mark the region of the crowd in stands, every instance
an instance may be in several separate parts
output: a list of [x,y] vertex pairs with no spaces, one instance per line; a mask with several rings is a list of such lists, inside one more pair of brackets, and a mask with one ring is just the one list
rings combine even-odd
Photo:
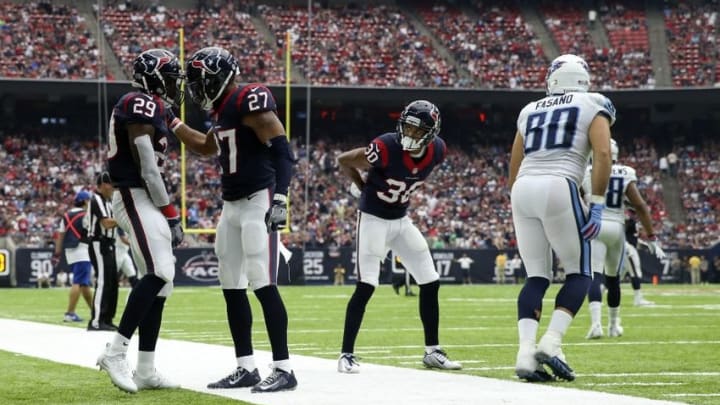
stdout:
[[[507,187],[509,144],[490,147],[450,148],[446,160],[412,197],[410,214],[433,248],[514,248],[515,242]],[[82,188],[92,189],[95,174],[101,169],[97,142],[78,142],[63,138],[43,138],[26,134],[1,137],[0,158],[5,164],[0,192],[0,236],[11,234],[21,246],[47,246],[56,231],[60,214],[68,208],[76,192]],[[705,248],[717,242],[718,224],[717,212],[720,208],[718,143],[699,149],[690,146],[679,151],[678,176],[683,188],[682,197],[687,213],[686,222],[671,223],[665,206],[657,151],[648,138],[636,137],[621,148],[621,161],[636,168],[639,174],[638,187],[651,208],[656,230],[665,246]],[[282,235],[285,245],[314,247],[351,246],[353,242],[357,202],[349,193],[349,182],[339,174],[335,160],[340,151],[359,146],[357,141],[349,144],[319,140],[312,143],[309,150],[302,144],[294,144],[299,160],[290,193],[292,232]],[[221,209],[219,175],[215,160],[191,155],[187,155],[187,227],[213,229],[217,223]],[[180,158],[175,150],[166,162],[167,179],[174,204],[181,205]],[[186,246],[213,242],[213,235],[187,236]]]
[[714,71],[720,49],[717,44],[719,3],[715,2],[681,2],[675,7],[665,7],[664,12],[666,31],[673,83],[674,87],[700,86],[711,85],[720,81]]
[[95,40],[87,28],[88,23],[78,12],[76,8],[65,5],[54,5],[48,2],[28,2],[23,4],[0,1],[0,37],[2,57],[0,59],[0,77],[47,79],[93,79],[98,77],[99,53]]
[[[149,6],[129,1],[111,1],[94,13],[113,53],[105,59],[117,57],[127,76],[131,62],[138,53],[151,47],[163,47],[179,54],[178,29],[184,28],[186,55],[209,44],[227,47],[239,60],[243,76],[265,83],[278,84],[285,82],[284,59],[286,32],[290,32],[293,64],[312,84],[325,85],[429,87],[540,88],[549,58],[538,36],[514,3],[455,1],[436,0],[407,3],[402,6],[355,3],[326,7],[314,2],[311,16],[305,7],[277,3],[200,1],[197,8],[180,9],[154,2]],[[645,2],[634,0],[610,0],[599,2],[597,10],[569,1],[542,0],[535,9],[552,37],[560,53],[576,53],[586,58],[601,90],[633,88],[654,88],[656,83],[650,52]],[[85,20],[76,8],[44,2],[14,3],[0,0],[0,35],[3,57],[0,61],[0,77],[90,79],[109,72],[102,64],[95,38],[86,27],[98,23]],[[662,5],[673,86],[711,86],[719,83],[718,1],[667,1]],[[599,45],[590,32],[594,29],[609,40],[607,47]],[[597,17],[591,20],[587,12],[593,12]]]

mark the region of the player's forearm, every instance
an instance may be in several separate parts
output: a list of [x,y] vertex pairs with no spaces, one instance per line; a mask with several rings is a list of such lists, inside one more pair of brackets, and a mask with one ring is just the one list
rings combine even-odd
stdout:
[[650,210],[646,204],[642,204],[635,207],[640,221],[645,231],[647,237],[654,236],[654,231],[650,214]]
[[210,156],[216,154],[218,149],[217,144],[212,133],[204,134],[194,129],[183,123],[174,129],[174,133],[179,140],[185,144],[188,149],[203,156]]
[[593,154],[593,165],[591,181],[592,189],[592,196],[602,196],[604,201],[611,171],[611,160],[610,153],[606,153],[605,151],[595,151]]
[[156,162],[154,150],[149,136],[142,136],[136,137],[134,141],[141,170],[141,175],[151,199],[156,207],[163,207],[169,205],[170,200],[161,174]]

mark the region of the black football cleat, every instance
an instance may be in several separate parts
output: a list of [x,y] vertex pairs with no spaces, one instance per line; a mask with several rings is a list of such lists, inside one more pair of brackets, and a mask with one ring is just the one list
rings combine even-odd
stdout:
[[567,363],[562,360],[557,356],[550,356],[543,352],[538,351],[535,355],[536,360],[540,363],[548,366],[552,371],[554,375],[558,378],[569,381],[573,381],[576,377],[574,371]]
[[235,388],[252,387],[259,383],[261,379],[257,368],[252,371],[249,371],[241,367],[237,367],[231,374],[216,382],[211,383],[207,385],[207,388],[214,389],[224,389]]
[[267,378],[254,386],[251,390],[252,393],[263,393],[294,390],[297,386],[297,382],[293,370],[289,373],[276,367]]

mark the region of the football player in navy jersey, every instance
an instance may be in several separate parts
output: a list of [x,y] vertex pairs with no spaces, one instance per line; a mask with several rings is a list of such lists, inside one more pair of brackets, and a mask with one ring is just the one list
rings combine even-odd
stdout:
[[[133,63],[132,85],[138,89],[122,96],[114,108],[110,119],[108,163],[109,174],[116,189],[112,197],[113,209],[118,225],[130,236],[132,252],[142,277],[130,294],[116,334],[98,359],[99,368],[107,371],[113,383],[121,389],[132,393],[141,389],[178,388],[177,384],[169,381],[155,370],[154,356],[165,301],[172,290],[175,267],[173,249],[184,239],[178,212],[171,203],[163,175],[163,166],[170,131],[194,150],[212,154],[217,148],[214,138],[191,129],[174,116],[171,109],[183,95],[179,90],[183,75],[178,60],[172,53],[161,49],[151,49],[140,54]],[[139,329],[139,351],[136,371],[131,374],[126,357],[129,342],[136,329]]]
[[351,189],[360,190],[356,246],[357,252],[356,271],[358,278],[355,290],[347,306],[341,354],[338,360],[338,371],[342,373],[359,373],[360,367],[354,352],[355,341],[361,325],[366,306],[379,282],[380,263],[390,250],[402,257],[405,266],[419,285],[419,309],[425,336],[425,354],[423,361],[425,367],[456,370],[462,368],[460,364],[449,359],[439,344],[439,306],[438,302],[439,280],[426,240],[407,215],[411,194],[422,185],[435,167],[443,162],[446,154],[446,144],[438,136],[441,124],[440,113],[437,107],[429,101],[416,100],[406,106],[400,116],[396,131],[378,136],[369,145],[344,152],[337,158],[341,171],[352,180]]
[[[221,179],[223,207],[217,228],[215,251],[219,261],[219,278],[224,295],[229,326],[234,344],[237,367],[230,375],[208,385],[208,388],[227,388],[252,387],[251,392],[272,392],[295,389],[297,382],[289,358],[287,339],[288,318],[284,304],[276,284],[279,258],[279,240],[277,231],[286,227],[287,195],[292,173],[293,160],[283,125],[277,116],[275,100],[267,87],[257,83],[238,85],[235,81],[238,70],[237,61],[230,53],[220,47],[208,47],[198,51],[187,61],[186,68],[189,94],[194,102],[209,113],[216,124],[216,134],[220,150],[219,161],[222,171]],[[252,288],[262,307],[273,356],[272,373],[262,382],[254,360],[251,335],[252,315],[247,295],[247,288]]]

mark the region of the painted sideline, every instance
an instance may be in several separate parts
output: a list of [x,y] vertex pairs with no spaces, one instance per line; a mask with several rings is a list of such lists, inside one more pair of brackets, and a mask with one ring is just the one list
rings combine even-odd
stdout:
[[[406,403],[419,405],[424,404],[530,404],[534,405],[568,403],[628,405],[657,404],[673,404],[677,403],[560,387],[556,384],[543,385],[492,379],[455,373],[403,368],[362,363],[362,374],[349,375],[336,372],[336,361],[292,354],[291,358],[299,385],[295,391],[270,394],[251,394],[248,389],[220,390],[207,390],[206,383],[222,378],[236,367],[232,347],[174,340],[160,339],[155,359],[159,371],[187,389],[264,405],[334,405],[340,403],[345,405],[390,404]],[[108,332],[89,332],[79,328],[0,318],[0,349],[58,362],[96,369],[96,358],[112,335]],[[269,375],[270,352],[256,351],[256,361],[263,377]],[[136,360],[137,338],[132,341],[128,358],[133,366]],[[115,390],[106,374],[98,372],[97,378],[107,380],[108,389]]]

